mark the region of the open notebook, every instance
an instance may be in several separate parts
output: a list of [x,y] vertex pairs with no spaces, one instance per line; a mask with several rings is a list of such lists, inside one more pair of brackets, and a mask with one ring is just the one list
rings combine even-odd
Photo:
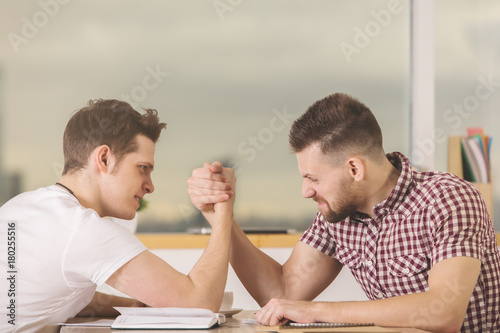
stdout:
[[116,318],[111,327],[113,329],[208,329],[217,325],[225,322],[225,316],[222,314],[217,314],[207,309],[191,308],[159,308],[137,307],[118,307],[114,308],[121,314]]

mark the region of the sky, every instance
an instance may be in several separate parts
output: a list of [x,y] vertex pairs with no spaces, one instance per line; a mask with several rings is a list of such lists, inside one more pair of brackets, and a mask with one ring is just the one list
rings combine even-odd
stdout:
[[386,151],[409,153],[409,1],[343,1],[337,0],[281,1],[163,1],[31,0],[0,2],[0,104],[4,170],[22,173],[24,191],[50,185],[58,180],[62,166],[62,132],[72,112],[84,106],[89,99],[112,98],[127,100],[138,109],[144,107],[157,109],[161,118],[168,126],[156,148],[154,180],[156,186],[144,217],[170,222],[184,219],[192,213],[186,182],[192,170],[207,161],[221,160],[236,168],[238,177],[236,211],[240,219],[312,219],[315,212],[314,202],[301,198],[301,178],[298,172],[295,157],[288,148],[288,131],[292,122],[317,100],[335,92],[346,92],[358,98],[373,110],[384,132]]

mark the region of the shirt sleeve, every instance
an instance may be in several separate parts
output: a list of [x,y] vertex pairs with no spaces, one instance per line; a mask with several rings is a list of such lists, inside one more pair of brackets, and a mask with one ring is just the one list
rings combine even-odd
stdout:
[[316,249],[328,255],[329,256],[333,257],[335,253],[335,243],[332,238],[329,232],[323,217],[321,213],[318,212],[312,224],[304,233],[301,237],[300,241],[311,246]]
[[77,288],[90,283],[94,283],[98,285],[104,284],[111,275],[126,263],[147,249],[132,232],[121,226],[106,218],[100,218],[97,214],[87,212],[85,217],[80,220],[78,227],[76,227],[68,245],[63,261],[63,268],[68,286]]
[[431,229],[433,233],[432,238],[434,243],[433,246],[431,261],[433,265],[445,259],[462,256],[472,257],[482,261],[484,258],[485,248],[490,241],[490,234],[489,229],[492,225],[491,220],[487,212],[486,206],[480,194],[477,189],[468,183],[458,186],[451,186],[443,189],[431,212]]

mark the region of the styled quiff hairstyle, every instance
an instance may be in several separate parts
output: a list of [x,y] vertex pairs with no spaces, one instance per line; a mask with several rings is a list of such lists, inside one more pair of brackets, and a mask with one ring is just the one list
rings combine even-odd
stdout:
[[376,160],[384,156],[382,144],[382,134],[379,124],[370,109],[356,99],[344,93],[336,93],[316,102],[299,118],[293,123],[289,135],[289,143],[293,151],[297,153],[313,144],[319,144],[322,153],[326,155],[336,163],[342,163],[351,155],[362,155]]
[[141,114],[133,109],[131,105],[122,101],[97,99],[99,100],[90,100],[86,106],[76,112],[69,121],[64,132],[63,141],[63,150],[65,162],[63,171],[63,175],[69,172],[78,171],[86,166],[90,155],[94,149],[102,145],[107,145],[111,150],[119,163],[126,154],[137,151],[136,135],[142,134],[156,143],[162,130],[167,127],[165,123],[160,123],[157,111],[153,109],[144,109],[145,114]]

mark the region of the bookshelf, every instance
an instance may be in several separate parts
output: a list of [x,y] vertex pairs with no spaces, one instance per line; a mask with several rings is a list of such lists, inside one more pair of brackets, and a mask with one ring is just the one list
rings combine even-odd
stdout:
[[[452,173],[461,178],[463,178],[463,174],[461,142],[461,136],[451,136],[448,140],[448,171]],[[493,182],[485,183],[473,183],[473,184],[480,192],[486,204],[489,213],[492,220],[493,220],[493,211],[494,213],[493,204],[494,204],[493,197]]]

